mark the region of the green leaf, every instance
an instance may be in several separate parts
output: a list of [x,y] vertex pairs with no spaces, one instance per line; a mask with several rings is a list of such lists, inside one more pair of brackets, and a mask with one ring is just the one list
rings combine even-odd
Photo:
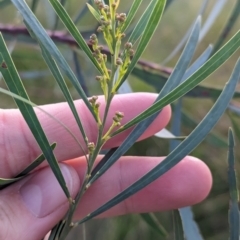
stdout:
[[88,87],[87,86],[85,78],[83,75],[83,72],[81,67],[81,63],[79,61],[77,52],[74,50],[73,49],[72,54],[73,60],[75,72],[76,72],[77,80],[78,78],[79,82],[81,85],[84,91],[87,96],[90,96]]
[[127,15],[127,17],[123,25],[122,25],[121,30],[122,32],[126,32],[125,31],[128,27],[132,21],[137,12],[137,11],[140,6],[142,2],[142,0],[134,0],[133,4],[132,4],[130,9]]
[[103,166],[110,158],[114,153],[117,149],[117,147],[110,149],[104,156],[98,163],[95,167],[91,173],[91,177],[89,179],[89,183],[92,179]]
[[93,212],[89,214],[83,219],[78,223],[82,223],[102,213],[131,196],[161,176],[168,171],[178,163],[195,148],[199,145],[215,125],[222,115],[226,109],[232,97],[240,76],[240,59],[239,59],[229,80],[218,99],[212,108],[209,112],[201,122],[186,139],[182,142],[159,164],[153,169],[146,174],[126,189],[113,198]]
[[147,224],[156,232],[161,236],[163,237],[167,237],[168,235],[168,234],[164,227],[160,224],[158,220],[153,213],[144,213],[140,214],[140,215]]
[[61,221],[56,225],[54,227],[51,231],[50,235],[48,239],[49,240],[59,240],[61,235],[61,233],[65,226],[66,222],[67,221],[63,220]]
[[232,113],[228,112],[228,115],[231,121],[233,129],[238,140],[240,141],[240,126],[238,122],[236,122],[234,115]]
[[172,211],[173,215],[173,220],[174,236],[174,240],[183,240],[185,239],[184,236],[182,224],[181,218],[178,210],[174,210]]
[[[21,179],[30,172],[40,165],[45,159],[44,155],[42,154],[41,154],[28,166],[21,172],[16,176],[15,177],[10,179],[0,178],[0,189],[2,189],[10,185],[15,182],[19,181]],[[52,150],[56,147],[56,143],[55,143],[51,145]]]
[[39,2],[39,0],[32,0],[31,7],[32,11],[35,12],[38,4]]
[[152,0],[149,4],[139,20],[135,26],[128,40],[128,42],[130,42],[134,45],[137,41],[143,34],[145,30],[149,19],[154,9],[156,2],[155,0]]
[[[16,103],[23,116],[31,131],[43,153],[49,164],[58,181],[67,197],[70,198],[70,195],[63,176],[60,169],[57,161],[50,146],[46,136],[36,115],[33,108],[29,105],[19,100],[15,100]],[[10,55],[8,51],[1,33],[0,34],[0,70],[7,85],[10,91],[28,100],[29,100],[28,96],[26,92],[12,60]]]
[[214,23],[215,23],[217,18],[220,14],[224,7],[228,1],[226,0],[219,0],[221,1],[216,1],[213,7],[212,8],[211,12],[209,12],[209,14],[203,25],[202,30],[200,34],[199,41],[200,42],[209,31]]
[[[182,38],[174,49],[170,52],[166,58],[166,59],[163,60],[161,64],[166,66],[169,61],[175,57],[177,53],[181,50],[187,40],[188,39],[193,27],[193,25],[191,25],[184,36]],[[196,16],[203,16],[204,13],[208,4],[209,0],[203,0],[200,8]]]
[[229,138],[228,163],[228,173],[229,189],[230,193],[229,214],[229,218],[230,236],[229,240],[239,240],[240,228],[240,222],[239,209],[238,205],[239,197],[237,185],[237,181],[236,174],[235,165],[234,148],[235,142],[234,144],[234,139],[233,132],[231,128],[229,128]]
[[200,31],[201,23],[201,17],[198,17],[198,18],[194,25],[193,30],[185,47],[182,54],[181,55],[172,73],[164,86],[161,90],[158,96],[157,100],[166,95],[176,87],[177,87],[183,78],[183,77],[192,58],[196,48],[198,41]]
[[92,52],[86,43],[84,39],[73,22],[64,8],[60,3],[58,0],[49,0],[49,1],[53,7],[56,13],[64,24],[70,33],[76,41],[81,49],[82,49],[91,61],[96,68],[100,73],[103,73],[103,71],[100,66],[96,59],[93,56]]
[[40,45],[44,59],[53,75],[59,86],[70,108],[77,123],[82,135],[85,142],[87,145],[87,137],[81,121],[78,114],[76,109],[72,98],[64,79],[61,74],[55,62],[52,58],[50,54],[48,53],[43,45]]
[[57,123],[65,129],[71,136],[77,144],[81,149],[81,145],[80,143],[73,133],[72,133],[70,129],[59,120],[55,117],[46,111],[42,108],[37,105],[29,100],[26,99],[14,93],[0,87],[0,92],[6,95],[10,96],[15,99],[27,104],[37,109],[45,114],[50,118],[51,118]]
[[156,102],[149,108],[139,115],[123,126],[113,134],[113,136],[125,130],[142,121],[157,112],[165,106],[171,103],[181,97],[189,91],[215,71],[219,67],[240,47],[240,32],[239,30],[227,44],[226,44],[215,54],[201,67],[192,75],[186,80],[173,90],[161,99]]
[[66,61],[56,46],[43,28],[40,23],[36,18],[28,6],[25,1],[19,0],[12,0],[13,3],[18,10],[21,14],[27,27],[29,30],[31,35],[35,36],[37,41],[45,47],[45,48],[48,52],[55,60],[58,65],[63,71],[69,79],[75,88],[94,117],[96,120],[96,117],[88,100],[76,77]]
[[[135,53],[127,70],[127,71],[114,91],[117,91],[118,89],[121,85],[126,79],[133,69],[139,59],[146,48],[154,33],[159,23],[165,6],[166,0],[152,0],[150,4],[148,5],[152,7],[146,9],[147,13],[149,14],[145,24],[146,24],[144,28],[141,27],[143,26],[136,26],[137,30],[135,31],[141,31],[142,35],[141,39],[140,39]],[[135,39],[131,39],[131,35],[128,41],[133,43],[135,42],[131,42]]]
[[[132,75],[136,76],[138,79],[142,81],[155,88],[158,93],[161,90],[168,78],[166,75],[163,75],[156,72],[153,72],[149,70],[143,68],[137,67],[136,66],[132,72]],[[216,84],[206,84],[206,85],[201,83],[201,84],[197,86],[184,95],[184,97],[199,98],[215,98],[219,96],[221,92],[222,88]],[[240,98],[240,91],[237,90],[234,95],[234,98]]]
[[86,3],[87,6],[89,10],[98,22],[101,22],[101,16],[90,4]]
[[217,42],[215,43],[213,53],[215,53],[221,46],[230,32],[237,20],[240,14],[240,0],[236,0],[236,4],[233,7],[233,9],[231,15],[228,20],[219,37],[218,38]]
[[191,207],[186,207],[179,209],[179,213],[181,218],[184,234],[186,238],[186,239],[203,240],[198,226],[194,219],[193,213]]
[[22,176],[23,177],[13,178],[8,179],[4,178],[0,178],[0,190],[1,190],[6,187],[13,183],[18,181],[24,177]]
[[[30,164],[22,171],[16,176],[16,178],[24,176],[31,172],[33,170],[41,164],[45,159],[45,158],[44,154],[39,155],[31,164]],[[51,146],[51,149],[54,150],[57,144],[55,143],[54,142]]]

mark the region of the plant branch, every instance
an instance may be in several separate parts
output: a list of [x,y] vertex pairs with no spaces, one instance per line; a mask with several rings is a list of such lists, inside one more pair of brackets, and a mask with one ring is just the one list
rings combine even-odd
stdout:
[[[71,46],[78,47],[78,45],[76,41],[69,35],[64,31],[54,31],[46,30],[47,33],[52,40],[62,43],[67,44]],[[0,31],[4,34],[12,35],[14,36],[23,35],[31,37],[28,31],[25,27],[21,27],[12,25],[8,25],[0,24]],[[163,66],[150,61],[140,60],[138,62],[139,65],[147,70],[147,69],[152,70],[163,73],[169,75],[171,74],[172,70],[172,68],[171,68]],[[102,53],[109,54],[111,54],[110,53],[107,47],[103,45]],[[86,41],[89,46],[91,48],[91,44]]]

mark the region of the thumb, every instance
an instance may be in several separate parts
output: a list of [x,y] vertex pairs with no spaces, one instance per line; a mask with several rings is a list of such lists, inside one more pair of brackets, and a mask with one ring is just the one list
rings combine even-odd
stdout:
[[[33,240],[31,239],[41,240],[64,216],[69,206],[68,201],[60,186],[50,168],[45,168],[37,172],[10,186],[0,192],[0,239],[3,240],[11,239],[13,240],[18,239]],[[80,186],[80,182],[77,172],[71,167],[64,164],[60,164],[60,167],[71,195],[75,197]]]

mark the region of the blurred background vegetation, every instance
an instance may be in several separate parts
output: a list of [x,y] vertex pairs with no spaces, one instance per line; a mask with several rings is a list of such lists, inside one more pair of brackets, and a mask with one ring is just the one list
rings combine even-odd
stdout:
[[[229,116],[225,114],[215,128],[212,135],[191,154],[201,159],[210,167],[214,180],[212,191],[205,201],[193,207],[195,219],[199,225],[202,234],[206,240],[228,239],[228,210],[229,198],[227,176],[227,131],[231,123]],[[0,1],[0,26],[9,48],[12,52],[12,56],[31,100],[37,104],[44,104],[65,101],[54,80],[43,61],[39,47],[26,35],[17,33],[13,28],[24,26],[21,18],[15,9],[11,4],[4,6],[4,0]],[[204,1],[177,0],[172,2],[165,12],[160,25],[150,44],[142,57],[146,61],[153,62],[162,66],[165,60],[180,41],[194,21]],[[138,215],[122,216],[107,220],[93,220],[85,225],[87,239],[137,240],[154,239],[172,239],[172,225],[171,212],[155,213],[159,221],[169,233],[168,238],[162,237],[148,226],[144,220]],[[96,74],[91,65],[86,59],[81,51],[77,50],[75,46],[62,42],[58,42],[58,46],[82,82],[89,95],[97,94],[101,92],[94,79]],[[181,130],[181,135],[187,135],[205,115],[213,103],[214,96],[207,98],[199,94],[197,97],[184,96],[182,110],[186,115],[182,115]],[[220,14],[206,35],[199,44],[195,57],[196,58],[206,49],[208,45],[216,42],[220,33],[235,5],[236,0],[227,0]],[[135,144],[128,154],[158,156],[169,154],[169,141],[155,137]],[[61,30],[64,35],[64,27],[57,19],[47,0],[28,1],[31,7],[32,2],[36,2],[36,14],[43,26],[54,34]],[[230,76],[234,65],[239,55],[239,50],[218,70],[200,85],[208,88],[221,89]],[[88,37],[96,28],[96,23],[90,14],[86,13],[77,23],[78,29]],[[148,83],[147,74],[144,82],[135,75],[128,79],[133,91],[141,91],[156,92],[156,88]],[[80,10],[84,8],[85,1],[68,0],[65,5],[71,17],[75,20]],[[0,103],[0,108],[11,108],[15,107],[13,100],[1,94]],[[209,0],[203,15],[203,23],[205,22],[217,1]],[[69,239],[82,239],[82,226],[70,234]],[[133,1],[121,0],[121,10],[125,13]],[[168,70],[175,65],[180,53],[165,64]],[[226,40],[228,40],[240,27],[239,17]],[[144,2],[135,20],[140,17],[148,1]],[[231,114],[240,127],[240,116]],[[240,159],[240,148],[236,147],[236,159]],[[74,99],[78,98],[77,94],[69,83]],[[239,98],[234,98],[234,105],[240,107]],[[12,29],[11,33],[3,30],[7,27]],[[158,74],[158,70],[153,71],[147,67],[146,70]],[[0,86],[5,87],[4,83],[0,79]],[[239,160],[237,166],[237,171],[240,171]],[[236,92],[240,93],[240,84]],[[170,124],[167,129],[172,129]],[[240,143],[237,139],[238,147]]]

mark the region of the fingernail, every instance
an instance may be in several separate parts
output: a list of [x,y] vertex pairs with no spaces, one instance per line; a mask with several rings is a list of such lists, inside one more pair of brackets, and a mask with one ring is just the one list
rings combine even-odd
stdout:
[[[46,216],[50,214],[55,210],[68,201],[63,191],[51,170],[51,169],[47,168],[39,172],[28,179],[20,189],[20,194],[25,205],[36,217],[41,218]],[[60,168],[64,177],[70,193],[72,192],[73,184],[72,172],[68,166],[61,164]]]

